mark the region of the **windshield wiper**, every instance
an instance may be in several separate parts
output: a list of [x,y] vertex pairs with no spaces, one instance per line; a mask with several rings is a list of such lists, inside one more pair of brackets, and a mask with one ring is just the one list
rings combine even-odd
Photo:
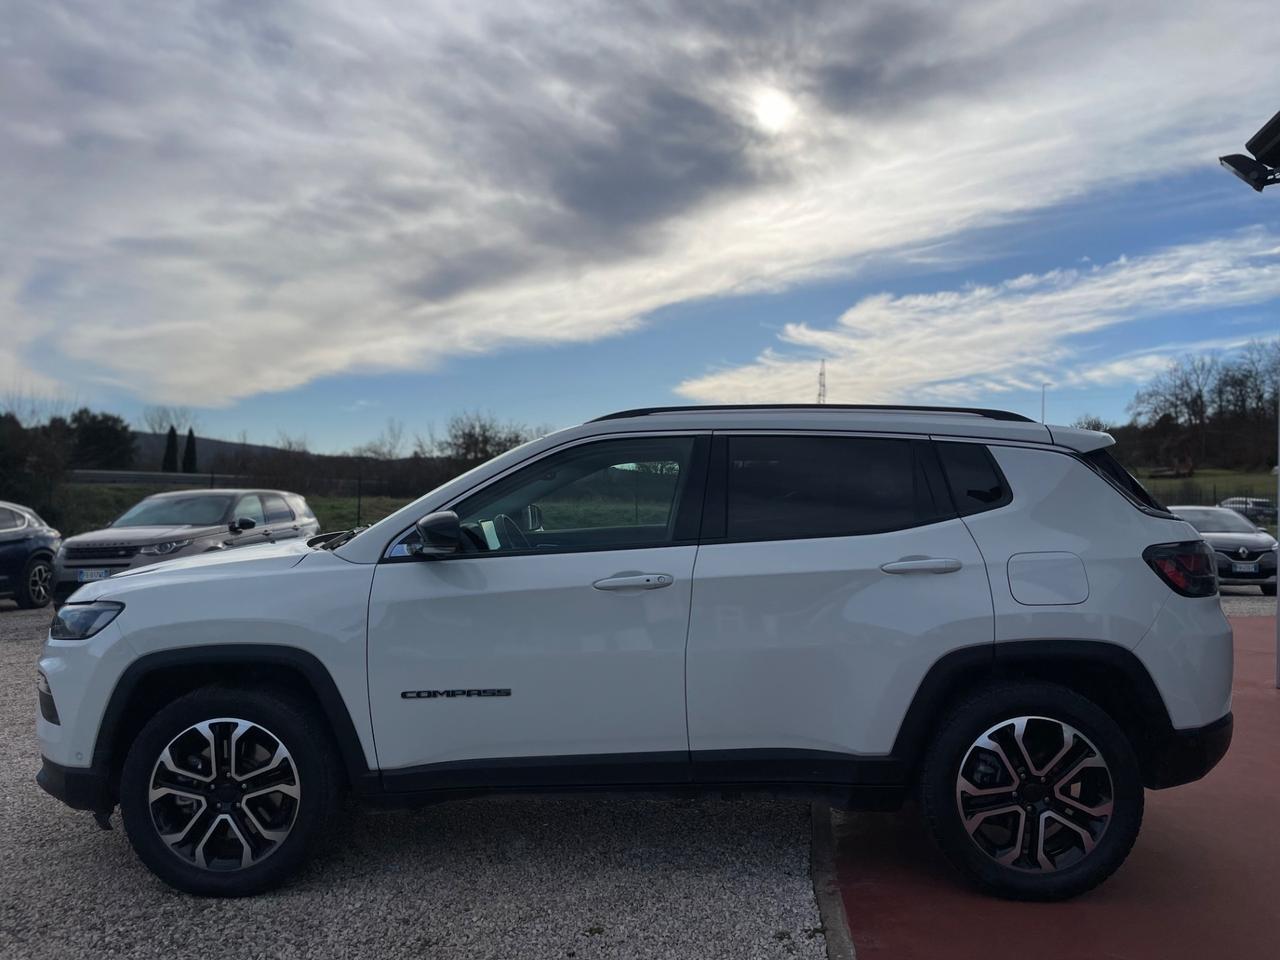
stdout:
[[369,526],[366,524],[344,531],[339,532],[335,534],[321,535],[327,538],[320,542],[311,544],[319,549],[333,550],[349,541]]

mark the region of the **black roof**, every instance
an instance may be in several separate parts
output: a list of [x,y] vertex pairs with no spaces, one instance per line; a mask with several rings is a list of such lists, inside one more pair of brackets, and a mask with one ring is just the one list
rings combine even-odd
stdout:
[[1022,422],[1035,422],[1030,418],[1013,412],[986,408],[938,406],[862,404],[738,404],[669,406],[637,408],[615,412],[596,418],[592,422],[638,417],[664,413],[715,411],[756,410],[762,411],[773,410],[846,410],[921,413],[947,413],[972,415],[994,420]]

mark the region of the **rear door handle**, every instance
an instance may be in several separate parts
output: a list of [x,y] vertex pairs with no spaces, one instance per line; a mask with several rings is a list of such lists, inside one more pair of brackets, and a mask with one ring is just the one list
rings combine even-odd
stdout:
[[595,589],[608,591],[631,590],[644,590],[657,589],[671,585],[674,579],[670,574],[655,573],[610,577],[596,581],[592,584]]
[[932,573],[937,574],[955,572],[962,568],[962,564],[959,560],[951,558],[923,558],[894,561],[883,564],[880,568],[884,573],[892,574]]

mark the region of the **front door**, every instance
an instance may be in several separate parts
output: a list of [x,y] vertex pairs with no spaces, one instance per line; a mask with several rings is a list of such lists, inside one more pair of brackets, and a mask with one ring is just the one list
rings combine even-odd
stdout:
[[580,783],[677,782],[688,778],[684,659],[707,438],[679,435],[614,438],[571,445],[500,478],[455,506],[469,547],[447,558],[419,559],[411,554],[412,531],[391,547],[375,574],[369,612],[369,679],[372,716],[385,784],[392,790],[493,785],[544,786]]
[[708,490],[708,514],[696,567],[688,653],[688,713],[694,773],[701,780],[799,779],[851,782],[861,759],[889,754],[908,705],[931,664],[952,649],[993,645],[993,604],[983,560],[963,521],[954,514],[929,440],[864,436],[736,435],[717,439],[712,474],[725,480]]

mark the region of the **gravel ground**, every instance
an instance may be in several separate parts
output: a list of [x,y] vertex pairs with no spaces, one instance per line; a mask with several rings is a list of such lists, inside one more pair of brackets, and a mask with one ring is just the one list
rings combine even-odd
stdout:
[[4,603],[0,609],[0,958],[35,957],[398,958],[402,957],[535,958],[824,958],[825,945],[809,872],[810,810],[807,804],[753,800],[735,802],[562,798],[471,800],[397,813],[356,813],[331,848],[285,889],[256,898],[236,901],[201,900],[176,893],[153,878],[136,860],[120,829],[102,833],[88,815],[69,811],[34,785],[39,756],[33,730],[34,668],[49,612],[21,612]]
[[1274,616],[1276,612],[1276,597],[1263,597],[1257,587],[1222,587],[1222,605],[1227,616]]

